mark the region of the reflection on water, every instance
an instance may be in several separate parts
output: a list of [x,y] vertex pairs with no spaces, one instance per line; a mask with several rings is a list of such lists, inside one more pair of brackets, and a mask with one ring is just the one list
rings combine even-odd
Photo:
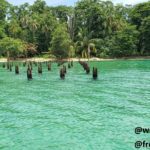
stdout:
[[150,123],[150,63],[149,59],[144,61],[121,61],[99,62],[90,62],[90,66],[98,67],[99,73],[99,79],[96,81],[92,80],[92,75],[86,75],[81,67],[78,63],[74,63],[74,67],[68,70],[65,80],[59,80],[59,69],[56,64],[52,64],[52,71],[48,72],[46,67],[43,68],[43,75],[38,75],[36,66],[33,69],[33,80],[29,82],[26,78],[26,69],[20,66],[20,75],[15,75],[13,67],[13,72],[10,72],[0,66],[0,149],[13,149],[11,150],[30,149],[35,150],[40,149],[44,150],[48,149],[57,150],[109,150],[130,150],[134,149],[134,143],[138,140],[143,139],[148,139],[148,135],[141,135],[138,137],[134,132],[134,128],[138,126],[145,127],[149,127]]

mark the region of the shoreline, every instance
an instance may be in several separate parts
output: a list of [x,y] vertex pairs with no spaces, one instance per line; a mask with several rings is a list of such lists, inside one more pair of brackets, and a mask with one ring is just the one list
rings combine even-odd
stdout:
[[[146,60],[150,59],[150,56],[141,56],[137,57],[131,57],[115,58],[100,58],[94,57],[89,59],[89,61],[107,61],[122,60]],[[42,58],[34,57],[36,58],[29,58],[25,59],[27,58],[23,59],[25,58],[22,59],[10,60],[11,62],[13,61],[17,61],[21,62],[30,61],[40,62],[51,61],[56,61],[56,59],[48,58],[44,58],[40,57]],[[71,58],[67,59],[63,59],[63,61],[72,61],[76,62],[80,60],[81,61],[88,61],[88,59],[86,58]],[[5,62],[7,62],[7,58],[0,58],[0,63]]]

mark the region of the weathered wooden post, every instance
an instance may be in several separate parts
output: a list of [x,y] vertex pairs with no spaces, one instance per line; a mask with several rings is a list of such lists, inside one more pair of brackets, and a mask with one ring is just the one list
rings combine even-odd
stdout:
[[97,68],[94,68],[93,66],[93,79],[96,80],[98,76],[98,72]]
[[61,68],[60,71],[60,77],[61,79],[65,79],[65,73],[63,68]]
[[27,72],[27,79],[30,80],[32,79],[32,71],[30,67],[28,67]]
[[32,71],[32,62],[30,60],[29,65],[30,63],[30,68]]
[[86,73],[89,74],[90,72],[90,67],[88,65],[86,68]]
[[3,68],[5,68],[5,63],[3,63]]
[[40,65],[42,64],[38,65],[38,73],[41,74],[42,74],[42,65]]
[[69,62],[68,64],[68,68],[71,68],[71,66]]
[[51,64],[49,63],[48,65],[47,63],[48,71],[52,70],[51,69]]
[[85,62],[83,62],[79,61],[79,62],[86,72],[88,75],[90,73],[90,69],[89,65]]
[[15,67],[15,73],[18,74],[19,74],[19,68],[17,64]]

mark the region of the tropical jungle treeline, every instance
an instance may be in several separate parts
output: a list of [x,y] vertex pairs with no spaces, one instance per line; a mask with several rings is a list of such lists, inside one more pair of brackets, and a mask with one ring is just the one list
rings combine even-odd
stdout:
[[32,6],[27,3],[18,6],[14,6],[5,0],[0,0],[0,56],[17,57],[30,57],[46,53],[50,57],[64,58],[71,57],[88,57],[92,56],[105,58],[112,57],[144,56],[150,55],[150,1],[132,6],[128,5],[124,6],[120,4],[116,5],[109,1],[93,0],[79,0],[74,7],[62,6],[55,6],[57,7],[48,6],[44,0],[36,0]]

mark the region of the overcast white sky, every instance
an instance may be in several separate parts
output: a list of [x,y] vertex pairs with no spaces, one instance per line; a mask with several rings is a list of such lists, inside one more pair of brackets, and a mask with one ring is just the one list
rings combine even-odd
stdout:
[[[79,0],[45,0],[48,5],[56,6],[57,5],[73,5]],[[112,0],[112,2],[116,4],[116,3],[129,4],[136,4],[141,2],[145,2],[149,0]],[[9,2],[15,5],[19,5],[24,3],[27,2],[31,4],[34,4],[32,3],[36,0],[6,0]]]

